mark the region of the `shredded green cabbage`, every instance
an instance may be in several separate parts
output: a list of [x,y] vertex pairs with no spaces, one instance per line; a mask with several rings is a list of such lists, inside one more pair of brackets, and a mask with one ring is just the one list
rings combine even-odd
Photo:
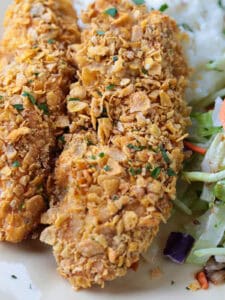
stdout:
[[211,253],[207,255],[201,256],[196,256],[196,250],[205,249],[209,249],[217,247],[223,239],[225,228],[225,205],[223,204],[221,205],[216,205],[212,210],[208,210],[203,216],[198,219],[199,225],[192,225],[187,227],[187,231],[192,233],[191,234],[195,237],[196,241],[192,250],[190,254],[187,259],[188,264],[189,263],[201,265],[205,264],[211,255]]
[[198,257],[211,256],[221,255],[225,255],[225,248],[219,247],[215,247],[217,248],[209,248],[196,250],[194,251],[194,255]]

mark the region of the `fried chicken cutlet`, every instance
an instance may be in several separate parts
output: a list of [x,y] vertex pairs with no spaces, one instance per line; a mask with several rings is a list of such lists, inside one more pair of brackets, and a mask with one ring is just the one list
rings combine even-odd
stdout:
[[41,214],[47,207],[43,192],[43,188],[50,170],[50,163],[51,153],[55,145],[55,133],[58,121],[65,112],[65,98],[68,92],[68,88],[75,73],[76,69],[70,65],[66,54],[68,45],[79,41],[80,35],[76,22],[76,15],[73,10],[71,2],[67,0],[15,0],[7,12],[5,23],[5,33],[1,43],[0,104],[0,240],[12,242],[18,242],[24,239],[39,223]]
[[172,201],[175,197],[177,176],[184,158],[183,149],[183,141],[189,121],[190,110],[184,100],[184,93],[188,71],[187,65],[179,41],[179,31],[176,23],[167,16],[155,11],[148,13],[145,7],[133,5],[126,1],[97,1],[91,5],[84,15],[84,20],[88,23],[88,27],[82,34],[82,44],[74,47],[74,58],[78,66],[79,81],[71,85],[67,106],[72,120],[71,134],[63,152],[58,160],[55,172],[55,197],[58,201],[43,215],[42,222],[51,225],[42,232],[41,240],[53,246],[53,250],[58,266],[59,273],[70,281],[75,288],[88,288],[95,284],[103,286],[105,282],[126,274],[127,270],[140,259],[140,254],[147,250],[158,231],[161,221],[166,222],[170,215]]

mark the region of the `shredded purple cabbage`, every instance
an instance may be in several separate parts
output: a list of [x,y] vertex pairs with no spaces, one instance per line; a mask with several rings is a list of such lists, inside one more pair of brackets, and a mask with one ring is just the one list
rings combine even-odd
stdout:
[[184,263],[184,262],[192,248],[195,241],[195,240],[191,235],[184,233],[186,234],[179,232],[172,232],[168,238],[166,246],[164,250],[164,255],[166,256],[174,262],[180,264]]

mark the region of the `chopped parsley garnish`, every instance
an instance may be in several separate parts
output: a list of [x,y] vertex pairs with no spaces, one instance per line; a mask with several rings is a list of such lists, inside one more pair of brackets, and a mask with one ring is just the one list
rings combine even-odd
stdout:
[[170,168],[168,168],[167,171],[168,176],[173,177],[171,176],[176,176],[176,174],[174,170]]
[[28,99],[29,99],[31,103],[35,105],[36,104],[36,100],[32,94],[26,91],[24,92],[23,92],[22,96],[24,97],[28,97]]
[[101,92],[99,90],[95,91],[99,94],[98,95],[102,97],[103,96]]
[[89,157],[93,160],[96,160],[96,156],[95,155],[91,155],[91,157]]
[[103,36],[101,35],[105,35],[105,32],[102,30],[97,30],[96,32],[97,34]]
[[114,18],[115,18],[116,14],[117,16],[118,10],[114,7],[112,7],[106,10],[105,11],[104,13]]
[[65,137],[62,135],[57,137],[58,141],[63,142],[61,143],[65,143]]
[[103,168],[106,172],[111,170],[111,167],[107,165],[105,166],[103,167],[105,168]]
[[113,62],[119,61],[118,60],[118,56],[113,56]]
[[105,154],[106,153],[102,152],[100,154],[99,152],[99,157],[102,158],[104,158]]
[[80,99],[78,98],[69,98],[68,101],[80,101]]
[[17,276],[13,274],[12,273],[11,278],[16,279],[17,279]]
[[94,144],[91,140],[87,139],[86,140],[88,146],[94,145]]
[[23,105],[21,104],[14,104],[13,107],[18,111],[23,111],[24,109]]
[[34,74],[37,78],[38,77],[40,73],[39,72],[35,72]]
[[134,169],[132,166],[129,170],[130,174],[133,176],[140,175],[142,173],[142,169],[140,168]]
[[112,199],[115,201],[119,199],[120,198],[116,195],[114,195]]
[[165,162],[169,164],[170,162],[170,160],[165,149],[164,150],[163,146],[160,146],[160,150],[162,155]]
[[161,5],[159,9],[159,11],[163,12],[169,8],[168,4],[165,3]]
[[4,99],[3,98],[3,96],[0,96],[0,100]]
[[43,184],[39,184],[37,187],[38,192],[39,191],[43,191],[43,187],[44,189]]
[[14,161],[12,164],[13,167],[15,168],[20,167],[20,162],[18,161]]
[[32,83],[33,83],[33,80],[30,80],[27,82]]
[[113,84],[111,84],[107,86],[106,89],[110,91],[114,89],[115,87],[115,85]]
[[46,103],[42,103],[37,105],[39,109],[43,111],[45,115],[48,115],[49,113],[48,107]]
[[218,0],[218,3],[219,7],[223,9],[224,11],[225,9],[225,3],[224,5],[223,0]]
[[145,149],[147,147],[143,146],[140,145],[138,146],[132,144],[128,144],[127,147],[131,150],[133,150],[137,152],[137,151],[141,151]]
[[190,32],[194,32],[192,28],[186,23],[183,23],[179,25],[181,27],[185,30]]
[[151,168],[151,164],[149,163],[147,163],[145,169],[146,167],[146,171],[150,172]]
[[148,75],[148,71],[144,68],[142,68],[142,73],[146,75],[147,73]]
[[137,5],[141,5],[145,3],[145,0],[133,0],[133,2]]
[[155,179],[157,179],[160,174],[161,170],[161,167],[157,167],[151,172],[151,176]]
[[19,206],[19,210],[22,211],[25,207],[25,203],[21,203]]
[[54,39],[50,39],[46,42],[49,44],[54,44],[56,41]]

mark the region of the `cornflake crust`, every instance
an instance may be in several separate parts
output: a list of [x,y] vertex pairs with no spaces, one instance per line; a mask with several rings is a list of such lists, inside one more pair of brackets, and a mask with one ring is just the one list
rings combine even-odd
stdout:
[[87,288],[97,284],[103,287],[105,282],[126,274],[127,270],[136,264],[142,252],[146,251],[157,232],[161,221],[166,222],[170,214],[173,199],[175,199],[177,174],[181,167],[184,156],[183,151],[183,140],[189,120],[190,111],[183,98],[188,70],[179,42],[180,33],[175,22],[168,17],[156,11],[148,13],[145,7],[133,5],[126,1],[97,1],[91,5],[82,18],[89,25],[82,35],[82,44],[70,46],[70,52],[79,69],[79,80],[71,85],[67,106],[72,120],[71,137],[57,163],[55,174],[55,196],[58,201],[42,216],[42,222],[51,225],[41,234],[41,240],[52,245],[60,274],[69,280],[74,288]]
[[47,208],[44,193],[44,185],[50,170],[50,161],[55,145],[55,134],[58,129],[54,125],[59,117],[65,113],[65,97],[72,79],[76,70],[70,63],[67,53],[67,45],[79,41],[80,35],[76,23],[76,15],[70,2],[66,0],[55,1],[51,0],[15,0],[7,12],[5,23],[5,31],[1,46],[0,69],[0,180],[0,240],[12,242],[18,242],[24,239],[40,223],[40,215]]

